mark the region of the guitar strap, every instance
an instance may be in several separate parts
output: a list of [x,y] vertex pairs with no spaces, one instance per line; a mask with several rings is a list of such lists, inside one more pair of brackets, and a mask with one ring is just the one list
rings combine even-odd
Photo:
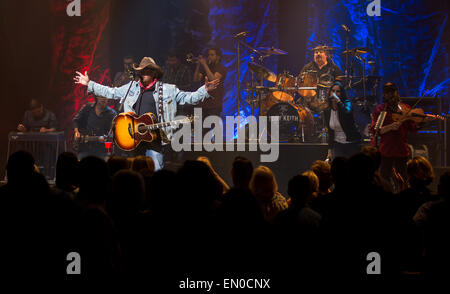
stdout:
[[163,82],[159,82],[158,85],[158,118],[160,123],[163,122],[163,117],[164,119],[163,112]]
[[[158,115],[159,123],[162,123],[164,120],[163,99],[163,82],[158,82]],[[159,133],[162,141],[163,142],[167,143],[171,141],[167,138],[167,137],[163,129],[159,129]]]

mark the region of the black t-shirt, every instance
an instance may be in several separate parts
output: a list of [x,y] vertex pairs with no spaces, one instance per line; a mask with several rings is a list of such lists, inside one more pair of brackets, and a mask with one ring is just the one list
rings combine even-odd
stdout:
[[147,90],[140,95],[134,106],[135,112],[137,115],[141,115],[149,112],[154,114],[154,120],[156,121],[158,117],[157,116],[157,109],[155,101],[153,94],[155,89],[155,87],[153,87],[148,90]]
[[319,66],[313,61],[304,66],[300,73],[302,73],[307,71],[311,71],[316,72],[316,74],[320,82],[318,83],[331,85],[336,79],[337,76],[342,76],[343,74],[341,70],[339,68],[334,62],[330,62],[330,61],[321,69],[320,70]]
[[111,128],[112,121],[117,114],[116,111],[108,107],[107,107],[101,112],[99,116],[96,113],[95,108],[95,104],[88,103],[80,110],[73,120],[74,127],[79,129],[82,134],[87,135],[95,135],[99,136],[107,134]]
[[[221,77],[220,82],[217,88],[209,93],[212,97],[208,99],[207,99],[202,103],[201,104],[202,108],[209,108],[207,109],[216,108],[222,108],[223,98],[224,87],[224,83],[227,73],[227,68],[223,65],[220,63],[212,65],[208,65],[210,69],[213,74],[217,72],[221,74]],[[205,69],[202,65],[199,72],[205,77],[206,75]]]
[[23,123],[27,130],[27,131],[34,132],[39,132],[41,127],[44,127],[48,129],[53,128],[57,129],[57,122],[56,117],[54,113],[46,109],[44,109],[44,113],[42,117],[38,119],[34,118],[31,111],[29,110],[25,112],[24,116]]
[[[154,114],[153,118],[153,122],[156,123],[158,122],[158,118],[157,107],[153,94],[155,90],[155,85],[149,89],[141,93],[139,97],[134,106],[135,113],[139,116],[149,112]],[[141,142],[137,148],[132,152],[134,156],[141,155],[145,155],[146,150],[149,149],[154,150],[158,152],[162,152],[161,139],[160,134],[157,130],[156,135],[157,133],[158,137],[155,141],[151,142]]]

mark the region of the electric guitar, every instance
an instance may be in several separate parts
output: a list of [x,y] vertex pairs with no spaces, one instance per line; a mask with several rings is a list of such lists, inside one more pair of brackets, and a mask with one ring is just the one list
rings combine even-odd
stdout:
[[157,138],[157,131],[161,131],[162,128],[170,126],[177,126],[181,124],[191,123],[194,119],[193,117],[189,117],[168,122],[156,123],[154,117],[156,116],[152,113],[146,113],[140,116],[131,112],[118,114],[113,121],[114,127],[114,139],[118,147],[126,151],[134,150],[142,141],[151,142]]
[[80,145],[90,142],[101,142],[101,139],[105,138],[105,136],[87,135],[82,135],[77,139],[74,138],[72,142],[72,150],[76,152],[78,152],[80,147]]

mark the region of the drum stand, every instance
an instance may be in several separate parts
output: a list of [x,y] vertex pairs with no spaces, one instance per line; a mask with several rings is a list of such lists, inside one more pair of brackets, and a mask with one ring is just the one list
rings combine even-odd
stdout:
[[366,101],[366,82],[365,71],[365,67],[366,59],[358,55],[356,55],[356,59],[357,58],[363,62],[362,78],[363,92],[363,101]]
[[[304,125],[302,122],[301,126],[301,130],[296,130],[292,138],[294,143],[298,143],[302,142],[303,143],[305,142]],[[299,133],[300,131],[300,135]]]

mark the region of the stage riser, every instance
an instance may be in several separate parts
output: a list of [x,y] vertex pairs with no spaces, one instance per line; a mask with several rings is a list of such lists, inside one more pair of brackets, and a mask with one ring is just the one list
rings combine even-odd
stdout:
[[[277,161],[273,162],[261,162],[261,151],[249,152],[251,151],[234,151],[230,152],[222,151],[223,152],[215,151],[211,152],[201,151],[185,151],[181,154],[176,154],[169,155],[170,160],[167,164],[167,168],[176,170],[179,166],[179,163],[185,160],[194,160],[199,156],[205,156],[209,158],[214,168],[222,177],[227,183],[232,184],[230,172],[232,163],[236,156],[242,156],[252,161],[254,168],[261,164],[270,168],[275,174],[279,186],[279,190],[283,195],[287,195],[287,186],[289,179],[295,175],[308,170],[315,160],[324,160],[327,154],[328,144],[311,144],[307,145],[295,144],[280,144],[279,149],[279,156]],[[249,150],[247,145],[245,150]]]

